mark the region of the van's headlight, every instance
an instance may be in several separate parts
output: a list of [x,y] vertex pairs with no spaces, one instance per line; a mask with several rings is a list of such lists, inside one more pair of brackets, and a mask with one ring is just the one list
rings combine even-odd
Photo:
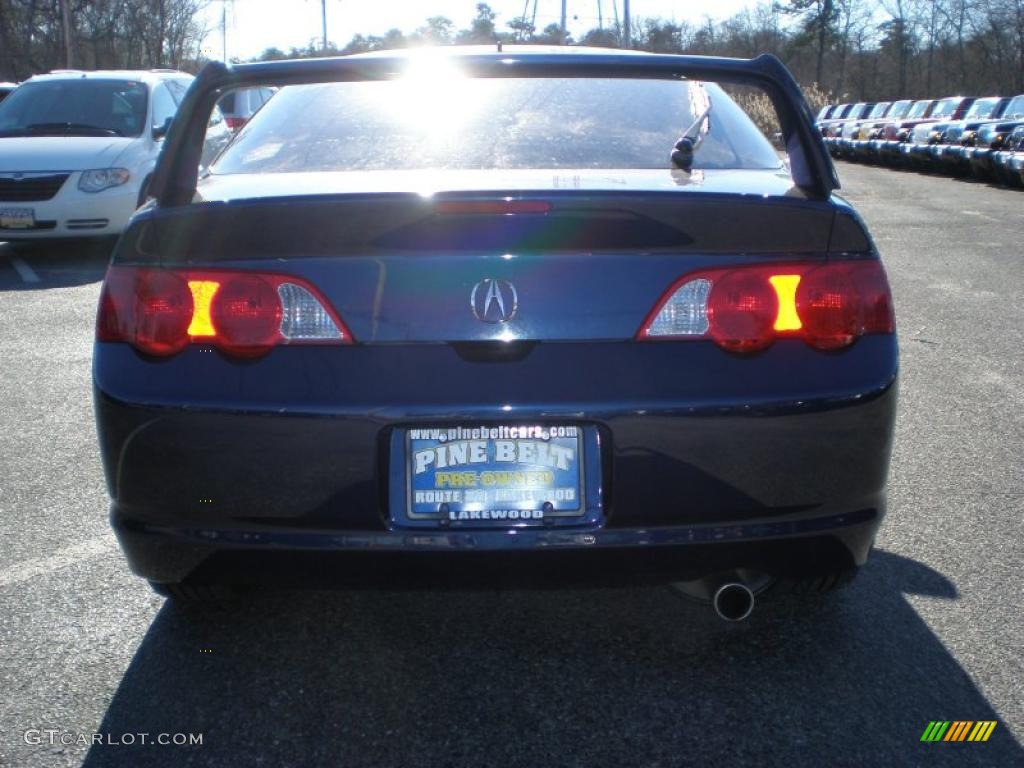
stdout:
[[83,171],[78,184],[79,190],[90,193],[94,193],[125,184],[129,179],[130,175],[128,169],[118,168],[107,168]]

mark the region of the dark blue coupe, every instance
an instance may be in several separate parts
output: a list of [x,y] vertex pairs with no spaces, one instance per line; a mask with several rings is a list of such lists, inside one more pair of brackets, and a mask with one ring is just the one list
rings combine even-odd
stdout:
[[[509,47],[439,50],[206,68],[191,86],[168,136],[149,194],[117,246],[101,294],[94,359],[95,407],[115,529],[133,571],[177,599],[207,599],[252,583],[456,584],[646,580],[681,583],[732,620],[747,616],[757,592],[779,583],[821,591],[845,582],[865,562],[883,515],[896,401],[897,347],[889,287],[877,252],[859,216],[833,192],[839,184],[808,107],[787,70],[771,56],[748,60]],[[198,169],[208,115],[224,92],[253,85],[281,88],[209,168]],[[727,93],[750,85],[765,92],[777,108],[785,161]]]

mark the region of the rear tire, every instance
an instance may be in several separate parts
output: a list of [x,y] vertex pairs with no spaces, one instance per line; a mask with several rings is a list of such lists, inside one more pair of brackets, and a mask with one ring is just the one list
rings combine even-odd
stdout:
[[158,594],[181,605],[212,605],[230,602],[238,599],[243,593],[241,589],[235,586],[226,584],[195,584],[150,582],[151,588]]

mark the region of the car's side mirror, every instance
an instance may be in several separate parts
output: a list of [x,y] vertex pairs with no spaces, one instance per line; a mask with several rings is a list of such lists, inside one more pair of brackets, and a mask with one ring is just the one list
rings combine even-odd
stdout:
[[170,128],[173,119],[169,117],[165,121],[161,126],[154,126],[152,129],[152,136],[154,140],[162,140],[167,134]]

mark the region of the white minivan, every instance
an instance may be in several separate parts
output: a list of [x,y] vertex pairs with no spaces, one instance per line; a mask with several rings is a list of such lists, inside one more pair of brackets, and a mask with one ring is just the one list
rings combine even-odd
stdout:
[[[118,235],[146,196],[147,184],[174,114],[193,78],[188,74],[171,70],[145,71],[60,71],[32,77],[24,82],[0,104],[0,240],[39,240]],[[207,134],[205,158],[208,162],[229,140],[232,134],[216,110]]]

